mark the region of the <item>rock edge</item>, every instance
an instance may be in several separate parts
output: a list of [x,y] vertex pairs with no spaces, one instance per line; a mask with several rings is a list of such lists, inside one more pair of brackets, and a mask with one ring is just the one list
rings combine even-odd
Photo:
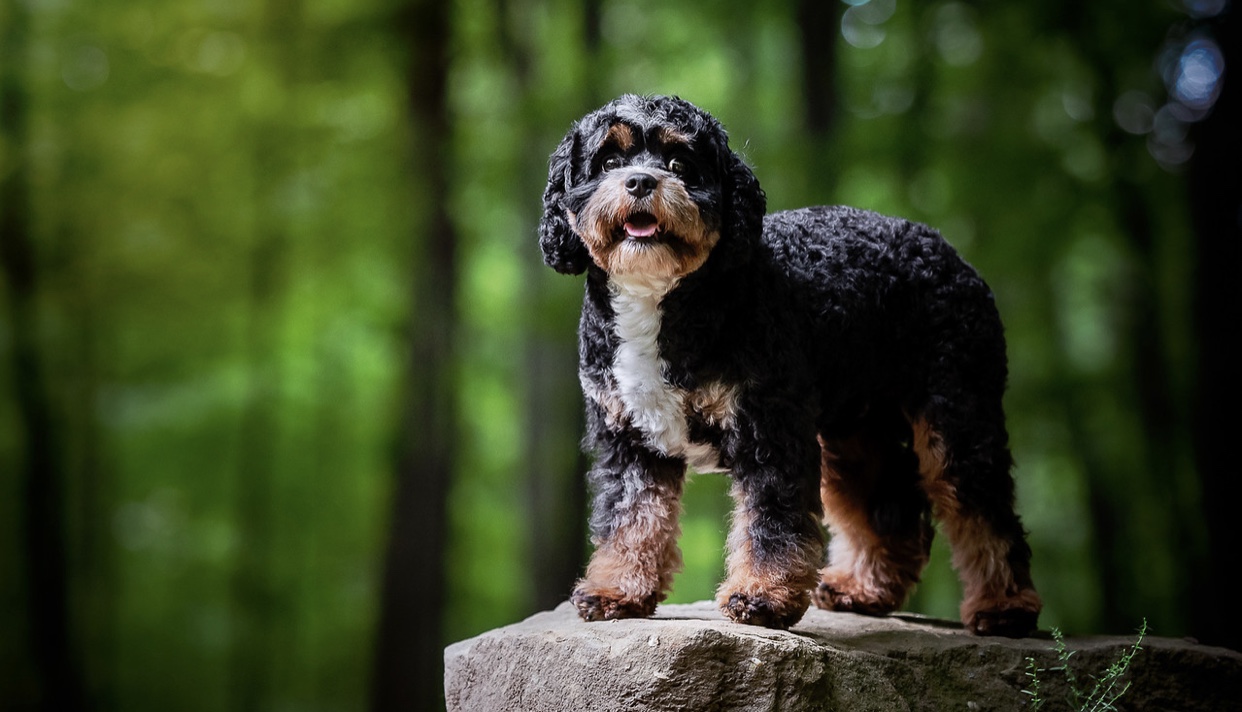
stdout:
[[[712,602],[660,606],[654,618],[588,623],[581,621],[570,604],[451,645],[445,650],[445,690],[448,711],[598,712],[648,710],[817,710],[1018,710],[1030,708],[1028,657],[1045,670],[1058,665],[1051,637],[1046,633],[1020,640],[974,637],[955,623],[906,614],[875,618],[813,609],[788,632],[734,624],[723,619]],[[1242,654],[1189,641],[1148,636],[1125,677],[1132,685],[1122,700],[1124,710],[1242,711]],[[1135,637],[1087,636],[1066,639],[1074,655],[1070,664],[1084,687],[1133,644]],[[1046,712],[1067,708],[1064,675],[1048,669],[1038,675]]]

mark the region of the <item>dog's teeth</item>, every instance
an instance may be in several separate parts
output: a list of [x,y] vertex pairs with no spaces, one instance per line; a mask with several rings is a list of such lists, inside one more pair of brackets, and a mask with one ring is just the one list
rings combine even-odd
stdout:
[[653,223],[641,226],[633,225],[635,224],[626,221],[624,228],[626,232],[630,237],[641,238],[645,238],[653,236],[657,231],[657,224]]

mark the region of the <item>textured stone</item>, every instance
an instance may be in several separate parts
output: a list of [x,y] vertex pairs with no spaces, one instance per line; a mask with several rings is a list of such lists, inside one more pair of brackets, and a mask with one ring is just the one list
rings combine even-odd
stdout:
[[[1042,669],[1058,666],[1050,635],[1018,640],[973,637],[953,623],[905,614],[877,618],[812,609],[791,631],[777,631],[726,622],[711,602],[661,606],[653,619],[583,623],[569,604],[450,646],[445,653],[446,700],[449,712],[529,711],[534,712],[725,710],[1017,710],[1029,707],[1027,661],[1031,656]],[[1242,653],[1175,639],[1147,637],[1126,678],[1133,684],[1122,700],[1124,710],[1242,710]],[[1072,667],[1084,688],[1134,642],[1134,638],[1094,636],[1068,638]],[[1047,712],[1065,709],[1066,685],[1062,674],[1051,670],[1040,673],[1040,690]]]

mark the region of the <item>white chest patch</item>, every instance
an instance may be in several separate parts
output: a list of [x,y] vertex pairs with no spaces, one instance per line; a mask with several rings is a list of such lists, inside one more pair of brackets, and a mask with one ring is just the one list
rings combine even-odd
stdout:
[[[613,363],[613,375],[617,384],[617,394],[632,425],[644,433],[649,446],[665,455],[683,458],[699,472],[721,471],[718,454],[709,444],[691,442],[686,415],[688,406],[697,408],[701,398],[669,384],[663,376],[665,361],[660,357],[657,340],[661,327],[662,311],[659,303],[675,283],[662,282],[656,283],[613,280],[612,302],[615,318],[615,329],[619,342]],[[720,393],[724,390],[717,386],[712,392]]]

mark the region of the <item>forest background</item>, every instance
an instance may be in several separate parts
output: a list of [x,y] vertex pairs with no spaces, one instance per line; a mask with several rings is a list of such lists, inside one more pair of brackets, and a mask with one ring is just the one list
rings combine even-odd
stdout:
[[[771,209],[843,202],[938,226],[991,283],[1008,330],[1011,379],[1007,399],[1021,513],[1029,530],[1045,625],[1074,633],[1130,633],[1146,617],[1153,633],[1242,647],[1238,608],[1226,583],[1242,549],[1234,512],[1240,489],[1231,449],[1238,436],[1237,278],[1242,208],[1237,10],[1224,0],[982,2],[886,0],[664,3],[653,0],[109,0],[0,0],[0,706],[5,709],[182,710],[435,709],[440,703],[442,646],[564,601],[587,553],[575,334],[582,283],[541,266],[535,236],[548,154],[576,118],[622,92],[679,94],[720,117],[766,189]],[[674,601],[708,599],[721,575],[727,480],[706,474],[690,481]],[[942,540],[909,610],[954,619],[960,593]]]

